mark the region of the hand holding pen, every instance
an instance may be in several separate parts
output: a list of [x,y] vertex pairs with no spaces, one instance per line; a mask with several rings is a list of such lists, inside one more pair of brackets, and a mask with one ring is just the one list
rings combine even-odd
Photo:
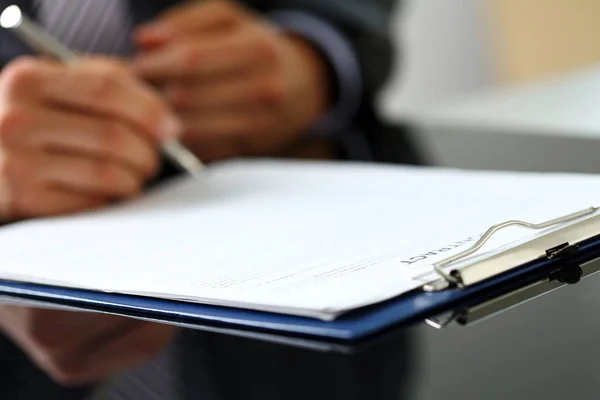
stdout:
[[[0,19],[0,26],[6,29],[10,29],[16,32],[22,40],[29,44],[34,50],[66,63],[77,61],[80,57],[52,37],[40,27],[22,13],[18,6],[14,5],[5,9],[2,13]],[[198,176],[204,167],[203,163],[192,153],[180,144],[178,140],[171,138],[162,142],[162,150],[170,159],[193,176]]]
[[54,44],[50,38],[41,34],[12,8],[0,15],[0,24],[4,27],[15,29],[36,49],[54,48],[50,53],[61,60],[67,60],[69,65],[39,57],[21,58],[6,65],[0,74],[0,221],[71,213],[96,208],[120,199],[136,196],[146,182],[154,176],[158,169],[160,148],[172,155],[194,174],[198,169],[178,152],[181,148],[176,140],[180,129],[164,99],[119,62],[91,57],[71,62],[76,58],[65,49]]

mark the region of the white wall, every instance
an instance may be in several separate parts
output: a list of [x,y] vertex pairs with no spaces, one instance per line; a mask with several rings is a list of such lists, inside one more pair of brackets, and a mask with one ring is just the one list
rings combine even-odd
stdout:
[[[404,62],[391,79],[388,87],[381,95],[380,110],[383,117],[394,121],[419,120],[417,114],[435,104],[439,105],[473,92],[482,92],[499,85],[495,80],[494,68],[491,58],[485,20],[485,0],[405,0],[405,7],[396,17],[392,28],[398,44],[398,50],[404,54]],[[585,172],[600,173],[600,141],[569,138],[547,138],[543,136],[530,136],[525,132],[521,135],[508,135],[504,134],[486,135],[441,129],[431,130],[426,129],[417,131],[416,137],[431,161],[439,165],[466,168]]]
[[399,52],[403,54],[402,64],[391,78],[388,89],[382,94],[381,108],[383,115],[396,119],[400,116],[408,115],[433,102],[439,102],[465,92],[482,89],[493,82],[493,72],[488,53],[483,8],[484,0],[405,0],[394,19],[392,30],[397,42]]

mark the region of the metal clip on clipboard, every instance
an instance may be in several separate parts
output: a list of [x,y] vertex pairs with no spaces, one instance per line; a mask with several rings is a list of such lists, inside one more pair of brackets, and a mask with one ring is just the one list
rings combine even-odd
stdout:
[[[424,285],[422,289],[427,292],[436,292],[451,289],[460,289],[467,288],[536,260],[549,260],[572,257],[579,252],[579,246],[582,242],[600,235],[600,206],[594,206],[587,209],[541,223],[536,224],[517,220],[510,220],[490,227],[473,246],[464,251],[435,263],[432,268],[439,278]],[[577,264],[566,263],[565,267],[552,272],[545,278],[534,283],[468,308],[460,308],[436,317],[427,319],[428,324],[439,329],[455,323],[466,325],[479,321],[566,285],[578,283],[581,279],[600,271],[600,258]],[[519,226],[534,230],[548,230],[548,232],[482,259],[469,263],[469,258],[482,248],[497,231],[511,226]]]

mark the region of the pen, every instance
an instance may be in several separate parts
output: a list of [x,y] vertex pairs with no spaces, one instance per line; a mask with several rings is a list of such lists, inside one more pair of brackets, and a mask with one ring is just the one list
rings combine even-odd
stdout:
[[[24,15],[18,6],[13,5],[6,8],[0,15],[0,25],[2,28],[14,30],[19,36],[24,41],[35,50],[50,56],[64,62],[71,62],[77,60],[79,56],[50,35],[35,23]],[[190,151],[186,148],[177,140],[170,140],[162,145],[162,151],[174,162],[194,177],[199,177],[201,172],[205,167],[203,163]]]

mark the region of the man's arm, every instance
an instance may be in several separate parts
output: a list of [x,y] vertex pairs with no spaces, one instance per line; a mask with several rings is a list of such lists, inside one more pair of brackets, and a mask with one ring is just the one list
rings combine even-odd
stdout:
[[[190,146],[203,160],[217,160],[230,157],[285,154],[291,156],[301,147],[313,156],[329,156],[343,158],[414,163],[415,153],[406,136],[396,130],[383,125],[376,115],[374,104],[375,97],[391,70],[393,58],[392,44],[387,32],[389,15],[396,3],[382,0],[206,0],[202,2],[184,2],[153,20],[138,27],[135,37],[140,50],[133,64],[137,75],[146,81],[170,83],[162,90],[170,103],[185,111],[184,138]],[[183,75],[194,76],[195,85],[180,80]],[[319,142],[328,148],[314,154]],[[236,72],[224,74],[225,70]],[[210,70],[220,69],[219,73]]]
[[399,2],[392,0],[347,0],[343,1],[329,0],[259,0],[247,2],[285,28],[297,32],[320,48],[332,67],[335,101],[330,111],[316,127],[318,134],[341,134],[340,139],[345,142],[350,158],[370,158],[372,149],[364,149],[374,145],[373,132],[369,132],[369,136],[355,132],[359,125],[368,125],[363,131],[372,131],[371,122],[375,117],[373,111],[373,101],[387,79],[393,65],[395,56],[389,34],[389,18]]
[[341,34],[352,47],[360,66],[365,93],[368,97],[376,94],[385,82],[391,70],[394,55],[389,33],[390,16],[400,2],[395,0],[257,0],[248,2],[267,14],[276,11],[291,11],[304,12],[316,17],[329,24]]

